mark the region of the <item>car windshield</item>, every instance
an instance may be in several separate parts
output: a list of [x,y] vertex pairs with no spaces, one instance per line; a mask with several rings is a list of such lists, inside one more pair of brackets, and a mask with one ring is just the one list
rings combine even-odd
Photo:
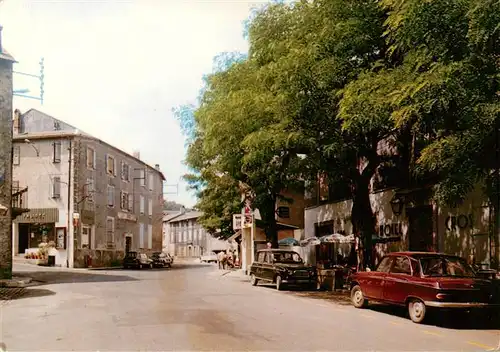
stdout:
[[460,258],[450,257],[446,257],[442,256],[438,257],[428,257],[420,258],[420,261],[423,273],[426,276],[439,277],[474,277],[475,273],[471,266],[466,263],[466,261]]
[[276,263],[300,263],[303,261],[302,260],[299,254],[295,252],[275,252],[277,253],[273,253],[273,261]]

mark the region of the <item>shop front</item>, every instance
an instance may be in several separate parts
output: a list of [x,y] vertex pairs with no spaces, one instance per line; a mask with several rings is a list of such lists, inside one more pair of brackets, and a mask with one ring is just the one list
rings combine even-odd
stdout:
[[13,249],[16,256],[24,257],[30,259],[38,257],[40,244],[44,243],[52,245],[55,251],[51,255],[55,256],[56,265],[64,264],[66,253],[65,254],[66,245],[66,227],[59,227],[59,210],[56,208],[40,208],[38,209],[30,209],[26,212],[18,216],[13,222]]

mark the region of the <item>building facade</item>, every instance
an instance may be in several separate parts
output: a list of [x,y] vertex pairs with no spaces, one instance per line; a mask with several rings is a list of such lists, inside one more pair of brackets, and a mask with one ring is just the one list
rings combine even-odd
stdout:
[[161,250],[162,235],[163,177],[158,165],[151,167],[137,156],[133,156],[42,112],[33,109],[23,114],[16,111],[14,119],[13,178],[14,189],[27,190],[20,199],[27,211],[15,218],[13,224],[13,252],[18,255],[36,251],[40,242],[54,241],[57,249],[56,264],[70,267],[103,266],[117,265],[127,251],[138,250],[146,252]]
[[164,217],[163,229],[164,227],[163,246],[164,250],[176,257],[199,257],[212,252],[225,250],[228,248],[227,241],[223,241],[216,238],[209,234],[198,222],[198,218],[204,213],[196,211],[188,211],[182,210],[176,214],[166,214]]
[[2,28],[0,25],[0,279],[10,279],[12,275],[12,260],[11,243],[12,239],[11,228],[12,207],[11,202],[12,195],[11,191],[12,167],[11,163],[12,139],[12,129],[11,125],[12,119],[13,79],[13,66],[14,60],[2,46]]

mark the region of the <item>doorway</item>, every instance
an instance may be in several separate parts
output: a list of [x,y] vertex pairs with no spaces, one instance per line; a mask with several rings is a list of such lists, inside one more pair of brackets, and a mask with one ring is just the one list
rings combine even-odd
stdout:
[[24,254],[25,252],[29,247],[30,227],[31,226],[27,223],[19,223],[18,226],[18,254]]
[[132,237],[130,235],[126,235],[125,240],[125,253],[126,253],[130,252],[131,248],[132,241]]
[[427,205],[413,208],[407,208],[408,219],[409,223],[409,251],[429,251],[429,248],[434,248],[433,233],[433,211],[432,206]]

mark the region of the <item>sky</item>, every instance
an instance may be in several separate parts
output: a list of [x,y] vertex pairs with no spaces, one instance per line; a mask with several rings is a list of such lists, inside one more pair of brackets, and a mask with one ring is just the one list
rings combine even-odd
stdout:
[[[197,0],[78,1],[74,0],[0,0],[0,24],[4,27],[2,33],[2,46],[20,62],[13,67],[15,71],[38,74],[40,57],[44,58],[45,73],[44,102],[18,97],[14,97],[14,107],[24,112],[33,107],[67,122],[129,153],[140,151],[141,159],[152,165],[159,164],[167,179],[165,190],[166,198],[191,207],[197,201],[187,189],[181,178],[187,171],[183,163],[185,152],[185,141],[171,108],[188,103],[194,103],[202,86],[202,75],[211,72],[213,57],[221,52],[230,51],[246,52],[248,46],[243,36],[243,22],[257,3],[240,0]],[[14,75],[14,90],[29,89],[31,95],[39,96],[39,83],[37,79]]]

